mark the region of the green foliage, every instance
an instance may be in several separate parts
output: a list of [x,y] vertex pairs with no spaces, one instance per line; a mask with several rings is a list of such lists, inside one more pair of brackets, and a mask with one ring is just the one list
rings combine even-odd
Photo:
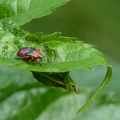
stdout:
[[[44,48],[44,46],[39,44],[29,42],[14,36],[10,33],[3,30],[0,30],[0,39],[1,39],[0,43],[1,57],[1,61],[0,63],[2,64],[11,66],[26,69],[31,71],[44,72],[64,72],[69,71],[74,69],[78,69],[82,68],[83,69],[89,70],[91,69],[90,67],[94,65],[105,65],[109,66],[109,64],[105,56],[100,52],[92,47],[91,45],[85,44],[83,42],[79,41],[69,42],[68,38],[64,43],[64,36],[62,41],[62,36],[59,42],[59,38],[55,39],[52,37],[47,36],[49,40],[48,42],[41,42],[46,46],[48,46],[49,52],[50,53],[47,53],[50,58],[51,63],[46,63],[48,62],[43,61],[43,67],[41,67],[36,63],[32,63],[28,64],[24,61],[13,59],[18,56],[16,56],[16,52],[21,48],[26,46],[30,46],[34,48],[40,49]],[[41,39],[39,40],[43,41],[45,41],[44,36],[43,39],[40,37]],[[44,55],[44,49],[43,52],[41,51]],[[6,62],[5,60],[6,58]],[[9,64],[8,62],[9,60]]]
[[[70,0],[53,0],[49,1],[39,0],[24,1],[22,0],[16,1],[12,0],[8,2],[5,0],[0,2],[0,12],[1,10],[0,21],[1,28],[0,31],[0,64],[28,70],[32,72],[34,77],[40,82],[44,84],[44,85],[51,86],[60,87],[65,89],[69,91],[75,91],[79,95],[79,91],[76,84],[69,75],[69,71],[71,70],[80,69],[91,70],[91,66],[98,65],[103,65],[108,67],[108,69],[105,78],[103,82],[96,92],[80,110],[79,112],[81,112],[87,108],[92,102],[100,93],[104,88],[107,84],[110,79],[112,74],[112,70],[110,65],[108,61],[104,55],[90,45],[76,40],[75,38],[65,37],[60,36],[60,33],[57,32],[50,35],[45,35],[47,36],[42,35],[42,33],[30,34],[30,33],[20,29],[19,27],[24,24],[35,18],[39,18],[49,14],[53,12],[55,8],[65,3]],[[16,55],[17,51],[23,47],[32,47],[38,49],[40,49],[42,54],[46,54],[49,56],[50,62],[49,64],[46,60],[47,59],[43,59],[39,62],[41,62],[43,66],[41,67],[40,65],[33,61],[32,62],[28,64],[26,61],[18,60]],[[33,105],[34,109],[38,109],[37,107],[38,98],[36,99],[36,93],[41,99],[45,99],[50,91],[47,91],[47,95],[46,93],[46,89],[39,88],[36,90],[33,89],[28,92],[19,93],[22,95],[20,96],[26,96],[24,95],[29,94],[31,98],[31,101],[36,100],[35,104],[35,106]],[[40,107],[35,116],[39,113],[41,109],[45,109],[45,106],[41,107]],[[28,113],[28,110],[26,114],[23,110],[20,115],[21,117]],[[18,116],[13,116],[15,117],[11,119],[18,119]],[[28,89],[32,87],[28,84],[29,85],[26,85]],[[43,96],[38,95],[42,92],[43,89]],[[53,101],[57,97],[51,99],[50,101]],[[48,98],[46,102],[46,103],[50,103]],[[27,89],[23,87],[19,89]],[[22,101],[26,101],[27,98],[26,98]],[[22,102],[23,107],[25,103]],[[57,93],[59,97],[59,91]],[[56,96],[56,92],[55,91],[55,96]],[[19,94],[17,97],[19,98]],[[33,114],[33,118],[34,120],[34,116]],[[18,88],[16,91],[19,90]],[[61,90],[60,93],[61,95]]]

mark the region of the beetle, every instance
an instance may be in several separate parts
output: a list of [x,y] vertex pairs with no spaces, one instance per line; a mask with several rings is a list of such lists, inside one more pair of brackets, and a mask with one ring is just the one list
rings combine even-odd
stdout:
[[31,47],[24,47],[18,50],[20,51],[17,52],[17,56],[18,56],[20,57],[16,59],[26,60],[30,60],[27,62],[29,63],[34,59],[36,59],[36,62],[42,66],[42,65],[39,61],[39,59],[43,59],[41,58],[46,57],[48,62],[49,62],[48,56],[46,55],[41,54],[40,49],[36,49]]

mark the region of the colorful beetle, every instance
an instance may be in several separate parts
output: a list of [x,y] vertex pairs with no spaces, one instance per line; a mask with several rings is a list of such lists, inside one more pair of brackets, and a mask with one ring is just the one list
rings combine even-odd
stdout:
[[34,59],[36,59],[36,62],[42,66],[42,64],[37,60],[44,58],[42,57],[46,57],[48,62],[49,62],[48,56],[46,55],[42,55],[40,51],[40,49],[36,49],[31,47],[24,47],[22,48],[17,52],[17,56],[21,57],[16,59],[26,60],[30,60],[28,61],[29,63]]

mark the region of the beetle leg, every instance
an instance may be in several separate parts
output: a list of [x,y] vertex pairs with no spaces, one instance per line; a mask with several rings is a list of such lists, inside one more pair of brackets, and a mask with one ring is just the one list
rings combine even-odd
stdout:
[[37,58],[36,61],[36,62],[42,66],[42,65],[38,60]]
[[48,55],[46,55],[42,56],[47,58],[47,62],[50,63]]
[[32,56],[31,59],[27,62],[29,63],[34,59]]

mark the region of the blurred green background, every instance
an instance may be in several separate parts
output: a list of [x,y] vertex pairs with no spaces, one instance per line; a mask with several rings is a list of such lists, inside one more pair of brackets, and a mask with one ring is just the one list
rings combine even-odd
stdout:
[[[65,5],[61,7],[60,7],[51,15],[38,19],[33,20],[29,23],[21,27],[25,30],[31,32],[29,33],[43,32],[44,35],[50,34],[56,32],[61,32],[62,37],[63,36],[72,37],[76,37],[78,41],[79,40],[84,41],[84,43],[95,45],[95,48],[99,50],[105,54],[108,58],[113,67],[113,76],[110,82],[107,87],[101,95],[102,97],[99,98],[95,101],[99,101],[97,102],[98,107],[96,111],[95,107],[94,110],[90,108],[87,112],[82,114],[82,116],[79,115],[79,118],[74,119],[75,120],[79,120],[80,117],[83,120],[94,120],[98,119],[107,120],[118,120],[119,117],[120,119],[120,114],[119,116],[120,110],[116,107],[119,106],[120,108],[120,86],[119,88],[120,82],[120,61],[120,57],[119,53],[120,49],[119,45],[120,43],[120,0],[72,0]],[[0,80],[1,78],[0,84],[1,90],[0,94],[2,97],[2,93],[4,90],[4,97],[10,95],[9,91],[5,91],[5,90],[9,84],[13,81],[17,84],[16,89],[15,86],[13,91],[17,90],[18,85],[20,87],[19,88],[27,83],[38,83],[37,81],[33,79],[32,75],[28,71],[14,68],[1,65],[0,70]],[[95,71],[74,70],[70,72],[70,73],[72,77],[77,83],[79,87],[79,89],[97,88],[100,84],[105,74],[106,68],[102,66],[97,66],[93,67]],[[109,103],[113,105],[114,103],[114,110],[109,106],[108,108],[105,106],[101,108],[99,109],[98,110],[100,102],[103,106],[103,104],[107,105]],[[107,117],[107,118],[99,116],[103,114],[102,111],[105,111],[106,116],[110,116],[111,112],[110,111],[108,115],[108,110],[112,110],[112,117]],[[84,94],[84,89],[82,94],[80,99],[84,99],[81,97],[88,94]],[[4,110],[0,109],[0,113],[2,116]],[[0,105],[1,108],[5,108],[5,105]],[[47,118],[49,119],[43,117],[46,120],[54,120],[52,119]],[[8,115],[6,111],[5,110],[4,115]],[[91,114],[93,115],[95,119],[92,119]],[[107,101],[105,96],[108,96]],[[36,120],[42,120],[42,117],[41,118]],[[88,119],[86,115],[86,113],[89,117]],[[69,120],[73,120],[72,118],[69,118]],[[0,119],[1,120],[7,120],[5,119]],[[90,94],[87,96],[90,96],[91,92]],[[97,113],[95,114],[95,113],[97,110]],[[100,115],[96,115],[98,113]],[[77,110],[76,108],[75,113]],[[9,90],[11,90],[10,87]],[[118,114],[116,112],[117,110]],[[43,115],[44,117],[44,112]],[[60,118],[56,119],[57,120]]]

